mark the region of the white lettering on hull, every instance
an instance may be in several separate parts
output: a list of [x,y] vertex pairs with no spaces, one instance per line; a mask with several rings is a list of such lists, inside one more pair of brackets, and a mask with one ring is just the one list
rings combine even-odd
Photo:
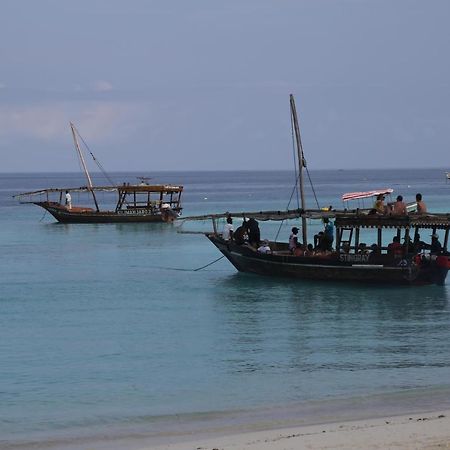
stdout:
[[369,260],[369,255],[359,254],[340,254],[340,261],[345,262],[363,262],[367,263]]

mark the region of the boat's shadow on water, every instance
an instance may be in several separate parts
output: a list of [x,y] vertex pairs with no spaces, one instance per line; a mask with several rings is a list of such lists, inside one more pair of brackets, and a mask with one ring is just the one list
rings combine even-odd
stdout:
[[255,302],[274,302],[278,303],[293,302],[313,308],[321,306],[330,305],[353,309],[363,306],[394,308],[399,308],[406,314],[411,310],[446,309],[450,302],[450,292],[449,285],[441,286],[381,286],[372,284],[329,282],[305,280],[295,280],[287,278],[272,278],[249,274],[237,273],[217,280],[216,297],[227,303]]

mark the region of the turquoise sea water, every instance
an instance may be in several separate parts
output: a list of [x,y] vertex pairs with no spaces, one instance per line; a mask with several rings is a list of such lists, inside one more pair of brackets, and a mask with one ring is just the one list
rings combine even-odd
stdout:
[[[83,178],[74,174],[2,174],[0,184],[0,448],[36,442],[45,447],[54,441],[59,449],[82,438],[113,436],[165,436],[209,427],[224,428],[238,424],[340,417],[352,411],[400,412],[450,406],[450,278],[444,287],[381,287],[271,279],[239,273],[224,259],[200,271],[191,271],[216,259],[221,255],[203,236],[177,233],[178,225],[155,224],[61,225],[37,206],[19,204],[11,197],[14,193],[48,187],[85,185]],[[152,181],[184,184],[184,215],[241,210],[285,209],[293,187],[293,174],[286,172],[234,172],[158,173]],[[311,172],[320,206],[341,206],[339,199],[344,192],[390,187],[410,201],[420,191],[431,211],[450,211],[450,183],[446,183],[442,169],[429,170],[329,171]],[[261,224],[262,236],[274,239],[279,224]],[[209,223],[183,224],[182,230],[209,229]],[[135,174],[114,174],[115,180],[135,182]],[[292,222],[281,227],[280,239],[287,239]],[[308,203],[314,207],[312,192],[308,190]],[[74,194],[74,205],[83,201]]]

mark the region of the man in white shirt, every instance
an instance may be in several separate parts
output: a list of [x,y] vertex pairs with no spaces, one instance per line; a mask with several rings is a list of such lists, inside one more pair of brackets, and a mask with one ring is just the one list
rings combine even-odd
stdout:
[[226,223],[223,230],[222,237],[225,241],[230,241],[233,235],[233,228],[232,219],[229,215],[229,217],[227,217]]
[[68,210],[69,208],[69,211],[72,207],[72,202],[70,193],[67,190],[65,193],[65,203]]

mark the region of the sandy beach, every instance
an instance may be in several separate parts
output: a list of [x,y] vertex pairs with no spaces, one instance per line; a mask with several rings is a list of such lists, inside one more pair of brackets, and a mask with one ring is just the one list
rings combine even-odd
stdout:
[[450,448],[450,410],[431,413],[399,416],[357,421],[339,422],[330,424],[296,427],[284,429],[251,432],[206,439],[193,439],[182,443],[178,443],[154,446],[144,446],[141,450],[274,450],[323,449],[435,449]]

